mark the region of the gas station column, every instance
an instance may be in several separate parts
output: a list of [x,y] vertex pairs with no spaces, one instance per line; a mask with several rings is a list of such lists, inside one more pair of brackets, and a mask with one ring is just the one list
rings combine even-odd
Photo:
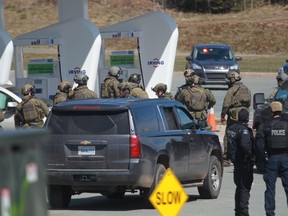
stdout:
[[63,22],[70,19],[77,18],[81,18],[88,19],[88,0],[58,0],[58,12],[59,22]]
[[4,25],[5,27],[4,22],[4,15],[3,4],[3,0],[0,0],[0,29],[4,29]]

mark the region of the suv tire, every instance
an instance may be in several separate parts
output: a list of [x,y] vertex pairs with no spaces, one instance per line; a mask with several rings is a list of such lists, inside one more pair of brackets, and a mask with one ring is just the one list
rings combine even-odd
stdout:
[[53,185],[49,185],[47,188],[48,200],[51,207],[51,208],[56,209],[61,209],[66,208],[68,207],[71,200],[72,193],[71,188],[70,186]]
[[150,203],[149,198],[151,194],[152,194],[154,190],[157,186],[163,177],[166,171],[166,169],[164,165],[162,164],[157,164],[156,166],[156,170],[153,182],[151,188],[143,189],[140,194],[145,200],[146,201],[149,203]]
[[217,157],[212,155],[210,158],[210,162],[209,164],[207,177],[205,178],[203,186],[197,188],[201,198],[208,199],[213,199],[217,198],[220,192],[220,191],[222,180],[221,166],[220,162]]

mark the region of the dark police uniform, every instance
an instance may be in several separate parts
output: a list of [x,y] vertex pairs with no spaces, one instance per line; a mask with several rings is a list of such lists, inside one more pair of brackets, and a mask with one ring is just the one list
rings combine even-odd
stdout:
[[288,207],[288,120],[283,118],[279,114],[273,117],[271,122],[264,125],[263,128],[263,135],[265,143],[265,149],[268,155],[268,160],[266,161],[264,173],[263,178],[266,184],[265,199],[265,210],[267,216],[275,216],[275,186],[278,175],[281,179],[286,194],[287,202]]
[[228,145],[227,154],[228,158],[234,165],[234,182],[236,186],[235,197],[235,215],[245,215],[249,216],[249,202],[251,186],[253,182],[254,151],[254,139],[252,129],[248,127],[247,123],[249,119],[249,113],[246,109],[239,111],[239,121],[230,126],[227,130],[227,137]]

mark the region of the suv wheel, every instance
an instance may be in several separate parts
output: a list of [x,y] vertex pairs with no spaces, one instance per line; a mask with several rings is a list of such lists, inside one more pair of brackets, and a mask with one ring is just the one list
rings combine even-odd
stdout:
[[143,189],[140,193],[140,194],[143,198],[149,202],[149,198],[152,193],[163,177],[166,171],[166,169],[164,165],[162,164],[157,164],[156,166],[156,170],[154,178],[154,180],[150,189]]
[[68,207],[71,200],[72,193],[71,188],[70,186],[53,185],[49,185],[47,189],[48,196],[48,200],[51,207],[52,208],[56,209],[60,209],[67,208]]
[[222,180],[221,166],[220,162],[217,157],[212,155],[210,159],[209,167],[208,168],[208,172],[207,176],[204,181],[204,185],[200,187],[198,187],[198,191],[200,195],[201,198],[209,199],[213,199],[217,198],[220,192],[220,191]]

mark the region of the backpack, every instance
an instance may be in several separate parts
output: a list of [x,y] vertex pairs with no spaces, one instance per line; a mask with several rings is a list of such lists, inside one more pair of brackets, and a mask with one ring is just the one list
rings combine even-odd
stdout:
[[206,101],[206,94],[204,90],[204,89],[194,87],[190,88],[192,87],[188,88],[187,88],[190,94],[190,101],[188,109],[191,111],[201,111],[205,109]]
[[108,98],[110,97],[108,87],[111,81],[112,80],[108,77],[109,78],[105,78],[103,82],[102,84],[101,82],[101,97],[104,98]]
[[33,103],[33,99],[29,99],[29,100],[23,102],[22,105],[22,111],[25,122],[27,122],[27,123],[36,121],[38,118],[38,111],[36,107],[35,103]]
[[242,84],[241,86],[240,84],[238,89],[232,98],[232,103],[233,107],[239,107],[243,106],[249,108],[251,103],[251,93],[247,86],[246,86]]

